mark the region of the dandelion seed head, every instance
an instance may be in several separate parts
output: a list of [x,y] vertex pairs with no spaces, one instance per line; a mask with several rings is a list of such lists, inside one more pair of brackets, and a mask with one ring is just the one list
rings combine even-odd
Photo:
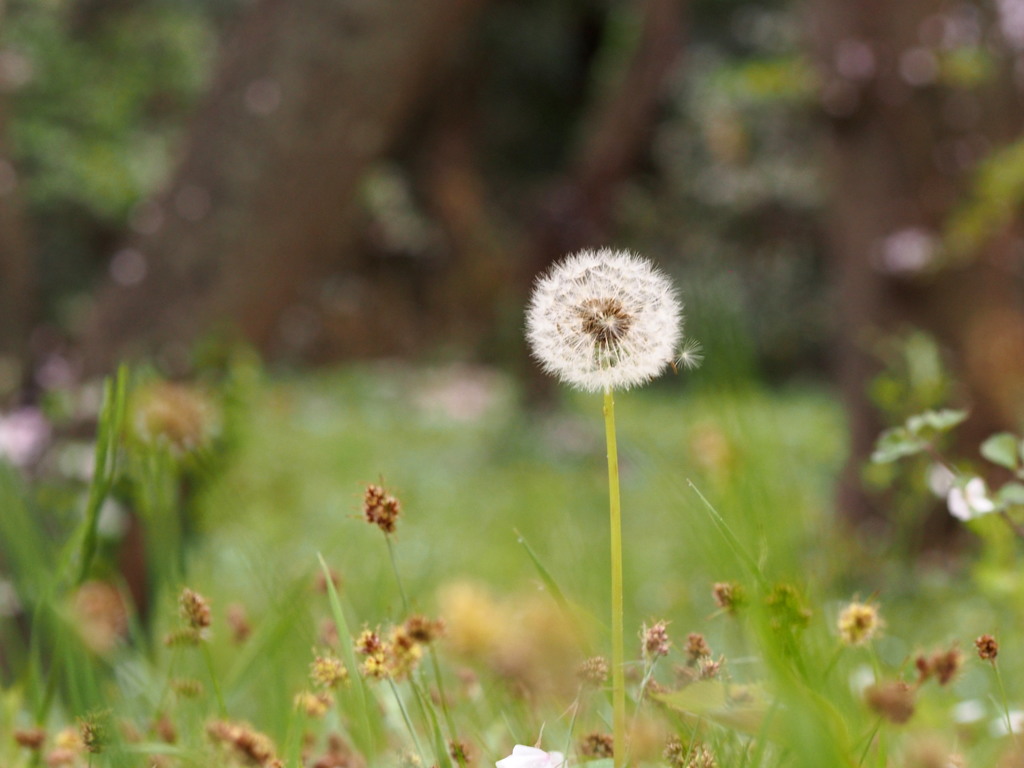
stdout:
[[629,388],[648,382],[676,359],[681,333],[681,304],[669,279],[647,260],[629,252],[602,249],[595,251],[582,251],[564,258],[538,279],[526,315],[526,335],[534,356],[546,372],[579,389],[595,392]]

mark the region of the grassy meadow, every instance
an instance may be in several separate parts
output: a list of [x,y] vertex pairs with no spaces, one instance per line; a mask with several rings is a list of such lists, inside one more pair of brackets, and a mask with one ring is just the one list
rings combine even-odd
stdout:
[[[608,654],[608,498],[600,396],[564,393],[559,403],[527,411],[514,381],[483,367],[413,368],[395,363],[276,378],[243,364],[218,385],[191,390],[202,404],[184,425],[166,414],[194,403],[153,406],[167,392],[139,372],[109,392],[92,472],[80,468],[93,449],[81,429],[57,430],[32,470],[0,466],[0,642],[0,766],[205,766],[212,765],[421,766],[490,765],[521,743],[568,754],[569,763],[609,766],[610,700],[601,674],[578,675],[581,662]],[[1013,766],[1023,760],[1005,726],[1021,699],[1021,594],[1012,539],[996,518],[972,521],[971,544],[955,553],[909,560],[887,541],[862,542],[841,531],[834,519],[833,484],[844,459],[846,435],[840,406],[828,390],[811,385],[782,388],[701,386],[701,372],[616,396],[623,505],[625,608],[631,764],[686,766]],[[401,502],[393,534],[365,520],[364,494],[373,483]],[[860,645],[839,632],[840,614],[854,601],[885,623]],[[68,423],[97,400],[77,393],[49,407]],[[997,662],[980,660],[974,640],[988,632],[1002,644]],[[409,617],[442,620],[445,629],[420,637]],[[666,621],[671,647],[643,646],[660,621]],[[199,432],[192,443],[177,441],[186,427]],[[185,587],[198,593],[199,607],[181,597]],[[375,656],[370,635],[389,649]]]

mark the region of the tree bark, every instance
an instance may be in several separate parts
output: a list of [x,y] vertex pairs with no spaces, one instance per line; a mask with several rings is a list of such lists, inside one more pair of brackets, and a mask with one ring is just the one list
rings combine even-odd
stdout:
[[634,168],[644,149],[654,125],[658,105],[664,94],[667,78],[683,54],[685,0],[646,0],[635,5],[642,16],[642,29],[627,67],[615,87],[592,105],[590,119],[582,121],[588,132],[581,137],[580,149],[566,173],[552,187],[541,202],[538,223],[532,234],[529,257],[524,264],[530,278],[558,257],[578,249],[603,244],[614,210],[614,202],[621,183]]
[[84,343],[88,368],[101,371],[121,356],[157,351],[172,356],[218,324],[265,348],[274,344],[283,312],[298,299],[301,286],[332,262],[345,262],[352,239],[353,203],[363,172],[390,147],[412,110],[429,91],[446,64],[446,54],[465,32],[482,0],[261,0],[245,15],[228,46],[211,91],[194,122],[179,171],[166,193],[140,210],[134,235],[121,253],[138,267],[119,283],[112,281],[99,291],[93,321]]
[[[949,158],[951,148],[1005,144],[1012,136],[1022,114],[1020,95],[1004,72],[974,89],[940,83],[938,68],[939,41],[928,41],[923,32],[942,21],[943,5],[932,0],[818,0],[813,4],[811,37],[822,77],[821,103],[828,122],[827,167],[830,185],[827,232],[837,303],[839,341],[836,364],[851,431],[851,454],[840,485],[839,503],[846,520],[857,525],[883,523],[890,516],[884,501],[868,495],[861,482],[861,471],[884,424],[867,395],[867,385],[879,367],[870,350],[873,339],[913,326],[930,332],[943,346],[967,388],[960,399],[972,409],[971,419],[960,431],[960,454],[975,457],[979,440],[999,429],[1016,428],[1024,411],[1024,303],[1009,236],[996,239],[968,265],[936,265],[941,253],[937,240],[952,209],[963,198],[976,157]],[[902,260],[900,236],[918,239],[919,253],[908,262]],[[931,534],[952,528],[947,514],[930,525]],[[956,104],[966,105],[976,118],[961,122],[956,117]]]

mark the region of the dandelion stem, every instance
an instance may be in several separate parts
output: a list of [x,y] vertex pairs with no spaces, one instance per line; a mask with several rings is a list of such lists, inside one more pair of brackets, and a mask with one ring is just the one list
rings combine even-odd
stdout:
[[611,389],[605,389],[603,411],[605,420],[609,483],[610,511],[611,577],[612,682],[614,766],[619,768],[625,764],[626,744],[625,688],[624,671],[623,584],[621,514],[618,463],[613,394]]

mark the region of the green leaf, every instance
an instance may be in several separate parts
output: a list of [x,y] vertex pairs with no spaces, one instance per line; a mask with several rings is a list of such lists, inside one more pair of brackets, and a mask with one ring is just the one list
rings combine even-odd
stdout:
[[348,706],[350,718],[358,725],[352,734],[355,744],[371,762],[383,748],[384,737],[380,711],[374,696],[360,673],[353,646],[353,638],[334,584],[331,572],[322,555],[318,552],[317,556],[324,574],[331,612],[338,634],[342,659],[349,674],[351,691],[345,691],[343,698]]
[[997,493],[997,499],[1004,504],[1009,505],[1020,505],[1024,506],[1024,484],[1011,482],[1004,485]]
[[968,415],[966,411],[960,410],[945,409],[938,411],[926,411],[920,414],[908,418],[906,422],[906,428],[916,436],[926,429],[933,430],[937,432],[946,432],[964,421]]
[[980,451],[982,456],[993,463],[1011,470],[1015,471],[1019,465],[1018,448],[1018,440],[1012,433],[1004,432],[990,436],[981,446]]
[[927,447],[927,441],[913,434],[904,427],[898,427],[884,431],[877,440],[875,449],[870,459],[876,463],[889,463],[904,457],[919,453]]

